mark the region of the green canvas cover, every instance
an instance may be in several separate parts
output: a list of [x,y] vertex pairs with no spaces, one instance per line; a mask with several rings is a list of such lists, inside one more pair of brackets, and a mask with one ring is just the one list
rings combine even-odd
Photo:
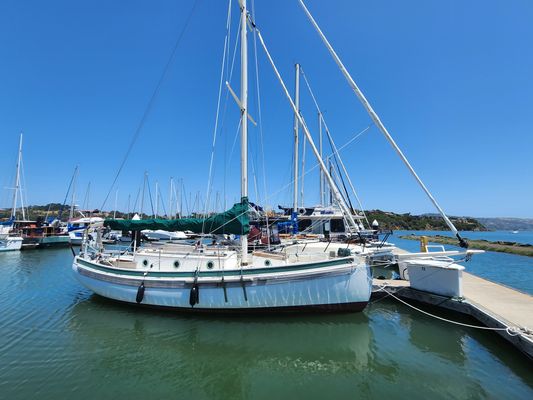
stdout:
[[171,220],[163,219],[128,220],[106,219],[103,224],[113,230],[134,231],[138,231],[147,229],[151,230],[155,230],[159,229],[169,231],[191,231],[195,233],[234,234],[249,234],[249,219],[248,212],[249,204],[247,198],[243,198],[240,203],[234,204],[232,208],[224,212],[213,215],[207,218],[195,218],[173,219]]

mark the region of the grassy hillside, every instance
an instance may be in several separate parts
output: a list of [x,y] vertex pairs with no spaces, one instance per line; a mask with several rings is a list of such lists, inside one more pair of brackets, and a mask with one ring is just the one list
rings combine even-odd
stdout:
[[[466,238],[471,248],[475,249],[508,253],[526,256],[533,257],[533,245],[513,242],[478,240],[473,240]],[[431,242],[450,245],[457,245],[457,239],[450,237],[438,235],[433,236],[427,236],[428,240]],[[420,241],[421,236],[413,235],[404,235],[399,238]]]
[[[378,210],[371,210],[366,212],[369,221],[377,220],[381,229],[404,230],[449,230],[441,216],[431,215],[411,215],[410,213],[400,214]],[[458,230],[481,231],[485,231],[488,229],[476,219],[468,217],[449,217]]]

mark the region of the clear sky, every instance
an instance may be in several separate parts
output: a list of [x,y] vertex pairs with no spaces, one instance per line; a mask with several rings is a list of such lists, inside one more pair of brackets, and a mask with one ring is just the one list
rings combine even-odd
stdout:
[[[457,215],[533,217],[533,3],[528,0],[483,0],[329,1],[307,0],[307,5],[384,123],[448,214]],[[91,181],[89,207],[100,207],[195,0],[153,1],[33,1],[3,0],[0,6],[0,182],[2,186],[0,206],[8,206],[14,171],[19,131],[24,131],[24,160],[27,200],[32,204],[62,201],[75,165],[80,167],[76,202],[82,206],[87,186]],[[199,0],[150,113],[117,183],[119,208],[125,210],[129,193],[132,205],[143,179],[143,171],[148,171],[152,192],[158,180],[166,202],[170,176],[183,179],[185,190],[193,201],[198,192],[205,198],[226,21],[227,1]],[[294,62],[300,62],[306,73],[339,147],[371,123],[295,0],[255,0],[256,21],[290,90],[294,87]],[[250,126],[250,199],[266,204],[291,204],[292,113],[261,50],[257,50],[264,142],[261,152],[260,129]],[[375,126],[370,129],[341,153],[365,207],[412,213],[435,212],[431,205]],[[212,196],[232,202],[239,197],[239,147],[233,145],[239,117],[237,106],[224,92],[215,156]],[[250,113],[258,121],[253,38],[250,34]],[[302,87],[302,111],[313,135],[317,135],[317,117],[308,95]],[[308,174],[305,183],[305,203],[311,206],[319,200],[316,170]],[[232,49],[235,43],[238,8],[233,0]],[[239,93],[239,58],[230,84]],[[316,163],[307,148],[307,169]],[[113,208],[114,190],[105,208]]]

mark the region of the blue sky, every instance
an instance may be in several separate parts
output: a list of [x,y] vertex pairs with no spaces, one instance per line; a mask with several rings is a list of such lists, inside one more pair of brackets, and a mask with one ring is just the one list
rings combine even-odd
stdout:
[[[307,0],[308,7],[401,148],[447,212],[454,215],[533,217],[533,78],[533,5],[529,0],[495,1],[329,1]],[[28,202],[35,204],[62,201],[75,164],[80,166],[78,204],[83,202],[87,185],[91,181],[90,206],[100,208],[194,1],[4,1],[0,5],[0,131],[3,155],[0,159],[0,182],[5,188],[12,185],[19,131],[24,131],[24,159]],[[170,177],[183,179],[187,196],[205,198],[224,38],[227,1],[199,0],[159,94],[117,184],[119,209],[125,209],[128,195],[135,199],[146,170],[153,188],[158,180],[165,200]],[[290,90],[294,85],[294,62],[300,62],[306,73],[339,147],[371,123],[295,0],[255,0],[256,21]],[[271,205],[291,203],[292,113],[260,48],[258,54],[264,145],[261,153],[259,128],[250,127],[250,150],[259,193],[255,191],[253,171],[250,165],[250,198]],[[434,212],[432,206],[374,126],[341,153],[365,207],[415,213]],[[225,198],[229,204],[239,197],[239,150],[233,144],[238,122],[238,109],[231,99],[226,104],[224,91],[222,108],[226,110],[218,133],[214,167],[212,198]],[[250,113],[258,121],[253,40],[250,35]],[[313,135],[317,135],[317,117],[307,93],[302,88],[302,111]],[[305,182],[305,201],[310,206],[318,201],[317,174],[311,171]],[[0,206],[9,206],[10,192],[2,188]],[[239,66],[237,62],[231,84],[239,92]],[[262,153],[266,162],[266,196],[263,183]],[[233,0],[233,34],[238,8]],[[316,164],[307,149],[308,167]],[[113,208],[114,191],[105,208]]]

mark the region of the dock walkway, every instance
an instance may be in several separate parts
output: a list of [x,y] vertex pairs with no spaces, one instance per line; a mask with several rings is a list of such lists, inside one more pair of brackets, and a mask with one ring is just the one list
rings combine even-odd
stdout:
[[520,330],[516,336],[511,330],[511,334],[504,330],[494,331],[510,342],[521,351],[533,359],[533,296],[491,281],[463,272],[463,289],[464,299],[450,298],[409,288],[409,282],[401,280],[383,280],[373,279],[373,297],[384,297],[388,294],[379,287],[383,286],[386,291],[404,300],[408,299],[456,311],[470,315],[487,327],[502,329],[502,328],[517,329],[525,328],[529,331]]

